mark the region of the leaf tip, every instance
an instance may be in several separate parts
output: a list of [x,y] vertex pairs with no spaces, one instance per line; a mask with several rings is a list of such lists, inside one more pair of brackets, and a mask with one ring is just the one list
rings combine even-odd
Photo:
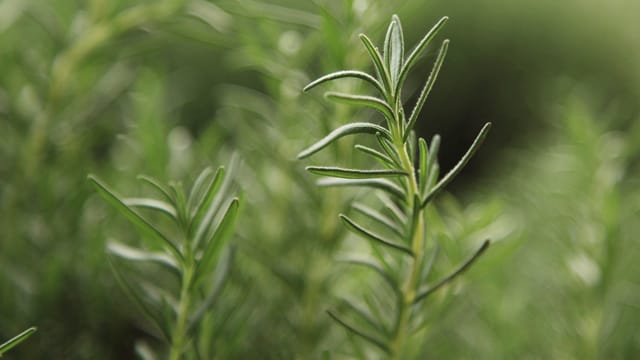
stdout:
[[296,158],[299,160],[301,160],[309,156],[309,155],[306,150],[304,150],[302,151],[296,155]]

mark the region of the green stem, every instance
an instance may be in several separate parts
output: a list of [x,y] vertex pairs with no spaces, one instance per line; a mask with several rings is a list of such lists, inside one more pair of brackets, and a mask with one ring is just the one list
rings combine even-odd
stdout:
[[[425,225],[422,208],[417,207],[419,212],[411,240],[411,248],[414,254],[409,274],[405,281],[400,294],[400,298],[398,302],[399,307],[395,327],[389,342],[390,356],[391,359],[401,359],[405,341],[408,336],[410,313],[410,307],[414,300],[419,279],[423,255]],[[420,192],[415,173],[415,168],[408,153],[406,144],[402,140],[402,135],[400,131],[394,139],[394,144],[400,155],[402,169],[411,175],[407,178],[409,192],[408,201],[408,209],[414,209],[413,202],[420,198]]]
[[169,360],[176,360],[180,359],[184,349],[187,332],[188,316],[191,305],[191,299],[190,295],[192,282],[194,273],[194,265],[191,257],[189,256],[185,265],[182,281],[178,311],[176,323],[172,335]]

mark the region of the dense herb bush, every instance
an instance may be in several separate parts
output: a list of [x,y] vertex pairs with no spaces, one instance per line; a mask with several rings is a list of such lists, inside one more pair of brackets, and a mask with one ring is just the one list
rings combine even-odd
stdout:
[[[479,1],[476,6],[448,1],[254,1],[250,0],[34,1],[0,1],[0,330],[2,342],[34,324],[39,332],[6,353],[7,358],[100,359],[148,357],[170,349],[161,332],[121,289],[110,262],[129,279],[142,279],[175,296],[179,281],[156,267],[120,259],[105,251],[112,238],[130,246],[150,245],[85,180],[90,172],[123,195],[156,196],[135,177],[146,173],[163,183],[173,179],[190,185],[204,167],[240,159],[233,176],[243,195],[243,205],[230,243],[236,248],[223,289],[186,349],[188,355],[235,359],[308,358],[386,355],[332,320],[327,311],[361,330],[368,326],[348,304],[385,309],[379,316],[390,330],[397,307],[385,282],[372,271],[341,261],[369,253],[369,244],[343,227],[337,213],[388,238],[396,236],[358,210],[386,211],[370,189],[318,187],[303,165],[318,164],[357,169],[386,169],[361,149],[378,147],[375,136],[346,136],[302,163],[295,154],[344,124],[370,122],[384,126],[375,110],[325,101],[315,90],[303,96],[301,89],[317,76],[341,69],[372,69],[357,34],[384,40],[390,14],[398,13],[403,22],[406,44],[417,44],[426,28],[445,13],[453,18],[443,30],[454,44],[416,124],[416,138],[442,134],[438,160],[442,172],[454,167],[485,122],[494,122],[491,135],[465,171],[448,187],[457,197],[443,192],[425,208],[428,224],[425,254],[437,253],[430,275],[432,280],[444,278],[490,237],[493,244],[473,269],[428,297],[410,318],[423,324],[404,346],[407,358],[635,358],[640,351],[637,247],[638,221],[638,90],[637,5],[627,2]],[[415,105],[439,48],[428,46],[407,79],[399,103]],[[365,80],[339,79],[329,88],[340,93],[377,95]],[[171,236],[181,233],[161,214],[140,210],[144,217]],[[556,86],[558,76],[576,88]],[[410,177],[401,174],[395,182],[402,187]]]

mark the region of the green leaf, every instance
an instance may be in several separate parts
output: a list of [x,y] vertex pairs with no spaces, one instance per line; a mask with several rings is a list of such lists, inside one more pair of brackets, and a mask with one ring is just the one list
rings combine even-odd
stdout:
[[423,300],[431,294],[470,268],[469,267],[489,248],[490,242],[487,238],[483,243],[479,249],[468,259],[454,271],[450,274],[432,286],[428,287],[417,294],[412,304],[417,304]]
[[376,134],[376,139],[381,147],[397,167],[402,167],[401,164],[400,157],[398,153],[393,145],[389,139],[389,138],[384,137],[380,134]]
[[93,175],[89,175],[88,179],[95,187],[101,196],[110,203],[145,235],[159,243],[161,245],[166,245],[169,249],[178,259],[182,259],[182,255],[174,243],[171,241],[159,230],[131,208],[124,203],[115,193],[102,183]]
[[126,294],[139,308],[145,316],[146,316],[161,330],[162,334],[168,342],[171,337],[171,332],[160,314],[149,306],[142,295],[132,286],[122,274],[116,265],[111,261],[109,261],[110,264],[117,281]]
[[340,298],[342,305],[350,309],[353,314],[354,314],[371,328],[381,334],[388,335],[386,330],[383,325],[377,322],[372,316],[368,311],[357,305],[350,300],[345,298]]
[[372,344],[376,346],[388,354],[389,353],[389,349],[386,344],[382,341],[376,338],[361,331],[349,324],[344,321],[330,311],[327,311],[328,315],[339,324],[351,333],[358,336],[363,339]]
[[385,94],[391,95],[391,86],[389,73],[383,63],[383,60],[377,48],[373,44],[371,40],[364,34],[360,34],[359,36],[369,55],[380,78],[385,89]]
[[356,143],[355,148],[355,149],[360,151],[375,158],[376,160],[380,162],[381,165],[392,168],[395,167],[393,160],[386,155],[372,148],[363,145],[357,144]]
[[189,332],[193,331],[198,323],[202,320],[207,311],[211,309],[215,302],[219,297],[228,278],[235,254],[235,250],[232,246],[226,253],[218,266],[212,288],[211,289],[201,304],[189,319]]
[[407,223],[407,218],[405,214],[392,199],[387,196],[383,193],[378,193],[377,196],[384,205],[387,210],[395,217],[397,221],[403,225]]
[[352,205],[353,209],[368,217],[374,221],[378,223],[383,225],[392,231],[397,235],[404,238],[404,234],[402,228],[395,223],[391,219],[377,211],[363,204],[356,203]]
[[[381,309],[379,302],[379,297],[377,297],[373,294],[365,294],[362,299],[367,306],[369,313],[373,315],[377,321],[381,324],[385,324],[387,319],[386,313],[389,309]],[[391,332],[387,330],[387,334]]]
[[413,256],[412,250],[402,244],[398,244],[388,240],[368,230],[355,222],[344,214],[340,214],[339,216],[347,228],[354,233],[364,238],[391,248],[405,253],[411,256]]
[[123,198],[123,203],[129,207],[142,208],[161,212],[168,216],[172,219],[177,221],[177,213],[175,208],[170,204],[166,202],[159,200],[147,198]]
[[384,179],[346,179],[328,178],[324,178],[317,181],[318,186],[332,187],[339,186],[355,186],[370,187],[385,191],[401,200],[405,200],[403,190],[397,185],[391,181]]
[[230,237],[233,232],[238,213],[239,205],[239,198],[234,198],[230,203],[221,220],[210,239],[206,245],[203,255],[197,266],[196,275],[195,279],[199,278],[212,267],[219,251],[219,250]]
[[412,51],[405,61],[400,72],[394,93],[398,95],[405,80],[410,70],[413,66],[417,60],[420,54],[435,36],[448,20],[448,17],[445,16],[438,21],[431,29],[420,41]]
[[357,122],[344,125],[334,130],[326,136],[297,155],[298,159],[302,159],[308,157],[321,150],[332,143],[334,141],[342,137],[349,135],[361,133],[366,133],[373,134],[380,133],[388,138],[391,136],[388,130],[376,124],[364,122]]
[[199,226],[202,219],[209,209],[223,181],[225,172],[223,167],[219,167],[216,172],[213,178],[209,183],[206,189],[197,206],[194,210],[193,216],[189,223],[190,234],[194,227],[195,226]]
[[352,105],[369,107],[380,112],[390,124],[394,122],[394,117],[392,108],[384,101],[375,97],[364,95],[356,95],[334,92],[328,92],[324,94],[327,99]]
[[204,188],[203,190],[204,185],[213,173],[212,167],[206,167],[198,176],[194,182],[191,188],[187,201],[187,209],[193,209],[194,203],[198,201],[202,195]]
[[413,239],[413,237],[417,228],[418,223],[422,214],[422,209],[419,195],[418,194],[414,194],[413,206],[411,216],[411,221],[409,229],[409,234],[408,239]]
[[421,111],[424,104],[434,85],[442,65],[448,49],[449,40],[445,40],[442,45],[436,58],[434,66],[426,82],[412,111],[404,131],[404,138],[405,142],[409,133],[413,128]]
[[478,135],[468,150],[457,164],[433,187],[422,203],[422,208],[447,185],[453,180],[458,173],[462,170],[477,151],[486,137],[491,127],[491,123],[487,122],[483,127]]
[[139,175],[138,174],[137,179],[144,182],[149,185],[157,191],[163,196],[164,196],[166,201],[170,203],[176,202],[173,196],[167,188],[162,185],[158,181],[151,177],[144,175]]
[[34,333],[38,329],[35,327],[30,327],[19,334],[15,336],[9,340],[1,344],[0,345],[0,357],[5,353],[24,341]]
[[363,80],[371,84],[383,95],[386,93],[379,81],[372,76],[364,72],[355,70],[344,70],[331,73],[323,76],[315,80],[304,87],[303,92],[307,92],[313,88],[323,83],[334,80],[344,78],[355,78]]
[[425,187],[423,188],[423,192],[428,192],[431,188],[437,179],[439,174],[439,165],[437,161],[437,157],[439,150],[441,139],[437,133],[432,139],[427,159],[427,166],[428,172],[427,179],[425,183]]
[[186,199],[182,182],[173,182],[173,181],[168,184],[174,195],[175,203],[174,203],[178,216],[178,220],[181,225],[186,227],[188,224],[189,214],[187,210],[187,199]]
[[373,261],[364,259],[348,259],[344,260],[341,260],[341,262],[354,265],[365,267],[372,270],[378,274],[390,287],[394,291],[399,294],[400,290],[400,287],[396,280],[378,264]]
[[[213,201],[207,208],[205,213],[203,219],[199,221],[195,235],[193,245],[194,249],[198,248],[203,240],[207,235],[212,223],[219,212],[221,206],[228,199],[224,196],[214,196]],[[228,194],[233,182],[233,177],[230,175],[234,174],[240,162],[238,155],[233,153],[226,171],[223,169],[227,175],[223,177],[222,183],[217,190],[217,194]]]
[[390,72],[391,84],[395,87],[403,63],[404,49],[404,41],[402,29],[400,21],[397,15],[393,15],[385,38],[384,49],[384,60],[386,65]]
[[424,191],[427,178],[428,165],[428,154],[426,141],[421,136],[418,140],[419,150],[419,157],[418,180],[418,186],[421,192]]
[[118,242],[113,241],[108,243],[107,250],[114,255],[124,259],[132,261],[149,262],[159,264],[177,274],[180,274],[180,267],[176,260],[170,256],[161,252],[152,252],[132,247]]
[[373,170],[351,169],[335,167],[309,166],[305,168],[306,170],[316,175],[324,176],[347,179],[373,179],[387,177],[394,177],[405,176],[408,174],[401,170]]
[[423,270],[421,278],[422,280],[423,281],[427,279],[432,269],[436,259],[439,249],[438,243],[436,242],[427,261],[427,263],[423,266]]

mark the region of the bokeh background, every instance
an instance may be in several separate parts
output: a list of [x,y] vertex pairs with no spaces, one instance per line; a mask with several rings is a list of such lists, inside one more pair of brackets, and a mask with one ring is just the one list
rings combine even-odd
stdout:
[[[355,198],[367,198],[367,193],[317,188],[295,154],[337,124],[369,120],[373,114],[325,102],[319,92],[302,95],[302,86],[324,73],[347,68],[372,70],[357,35],[363,31],[380,44],[392,13],[399,14],[410,47],[444,14],[452,18],[437,39],[451,38],[451,46],[442,72],[418,124],[422,136],[442,135],[441,169],[453,166],[486,120],[495,123],[490,136],[471,164],[438,201],[431,231],[444,246],[438,264],[445,272],[487,236],[495,243],[472,269],[426,306],[427,323],[414,347],[421,358],[454,359],[635,359],[640,357],[640,118],[640,0],[553,0],[311,1],[102,0],[0,1],[0,340],[8,339],[30,325],[38,326],[39,332],[7,356],[18,359],[133,359],[143,346],[163,349],[149,325],[116,284],[104,249],[107,239],[132,240],[137,233],[96,195],[85,177],[93,172],[126,195],[144,193],[135,177],[139,174],[191,182],[204,166],[228,164],[235,155],[240,161],[235,177],[247,200],[233,241],[238,249],[229,283],[214,311],[217,320],[211,331],[217,358],[254,359],[319,358],[324,351],[347,359],[355,342],[324,313],[341,295],[374,292],[369,277],[335,262],[345,250],[346,235],[336,216]],[[404,93],[414,94],[429,73],[436,49],[433,45],[411,75]],[[346,140],[318,160],[366,164]]]

